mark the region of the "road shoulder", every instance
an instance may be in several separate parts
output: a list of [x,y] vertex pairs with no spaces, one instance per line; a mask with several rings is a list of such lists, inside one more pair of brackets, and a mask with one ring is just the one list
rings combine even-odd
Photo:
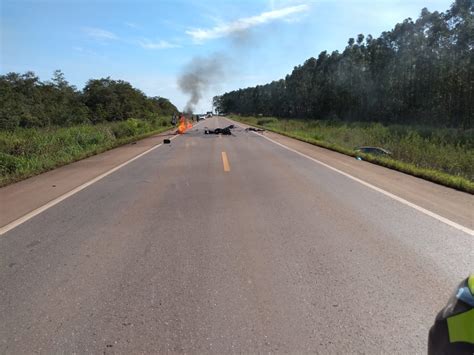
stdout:
[[174,135],[174,129],[135,142],[118,147],[90,157],[58,168],[13,184],[0,188],[1,213],[0,214],[0,228],[5,226],[32,211],[63,195],[137,156],[162,143],[164,138],[168,138]]
[[[467,193],[443,186],[406,174],[364,161],[360,161],[346,155],[266,130],[263,134],[274,141],[324,163],[408,201],[468,228],[473,229],[474,225],[474,196]],[[226,118],[234,124],[246,128],[251,126]]]

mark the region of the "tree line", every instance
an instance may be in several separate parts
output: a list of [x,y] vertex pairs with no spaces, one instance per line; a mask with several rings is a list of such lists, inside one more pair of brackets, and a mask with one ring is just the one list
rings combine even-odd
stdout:
[[84,123],[96,123],[125,120],[129,118],[150,119],[165,115],[171,115],[179,110],[167,99],[160,97],[148,97],[129,83],[121,80],[113,80],[109,77],[100,79],[90,79],[82,91],[67,82],[63,73],[57,69],[50,81],[43,82],[32,72],[20,73],[10,73],[0,76],[0,129],[12,130],[18,127],[34,127],[65,126]]
[[398,24],[390,31],[383,32],[378,38],[368,35],[359,34],[356,38],[350,38],[343,52],[321,52],[317,58],[310,58],[302,65],[296,66],[292,72],[283,79],[266,84],[233,91],[214,97],[213,103],[217,111],[248,115],[260,115],[293,118],[322,119],[353,121],[375,121],[385,123],[413,123],[434,126],[444,126],[464,128],[473,128],[474,121],[474,0],[456,0],[446,12],[431,12],[424,8],[416,21],[409,18]]

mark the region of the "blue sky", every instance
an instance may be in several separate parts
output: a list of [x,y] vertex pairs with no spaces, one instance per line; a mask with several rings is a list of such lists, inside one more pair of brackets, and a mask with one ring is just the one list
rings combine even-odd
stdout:
[[416,18],[424,6],[431,11],[446,11],[452,0],[329,0],[307,1],[278,0],[244,1],[193,0],[189,1],[135,0],[1,0],[0,7],[0,72],[24,72],[32,69],[43,80],[48,80],[55,69],[61,69],[69,82],[81,89],[89,78],[111,77],[128,81],[148,95],[167,97],[182,110],[188,98],[178,89],[177,78],[192,58],[214,56],[225,58],[227,70],[222,79],[212,83],[197,108],[198,113],[209,110],[212,96],[226,91],[268,82],[279,79],[290,73],[293,67],[324,50],[342,50],[349,38],[361,33],[376,36],[408,17]]

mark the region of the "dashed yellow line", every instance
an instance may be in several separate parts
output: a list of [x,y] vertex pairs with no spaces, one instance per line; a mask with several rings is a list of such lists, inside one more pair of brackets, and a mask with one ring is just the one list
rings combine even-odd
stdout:
[[225,172],[230,172],[230,167],[228,159],[226,152],[222,152],[222,156],[223,166]]

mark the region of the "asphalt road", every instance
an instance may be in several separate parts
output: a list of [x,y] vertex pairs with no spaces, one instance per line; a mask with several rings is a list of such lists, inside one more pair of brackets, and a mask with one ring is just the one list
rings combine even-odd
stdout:
[[[0,236],[0,353],[123,353],[180,352],[203,353],[254,352],[385,353],[422,353],[426,351],[427,333],[436,313],[444,304],[458,282],[474,269],[474,238],[469,235],[398,201],[254,134],[235,129],[233,136],[204,135],[201,126],[154,150]],[[224,126],[227,120],[214,118],[204,122],[210,127]]]

